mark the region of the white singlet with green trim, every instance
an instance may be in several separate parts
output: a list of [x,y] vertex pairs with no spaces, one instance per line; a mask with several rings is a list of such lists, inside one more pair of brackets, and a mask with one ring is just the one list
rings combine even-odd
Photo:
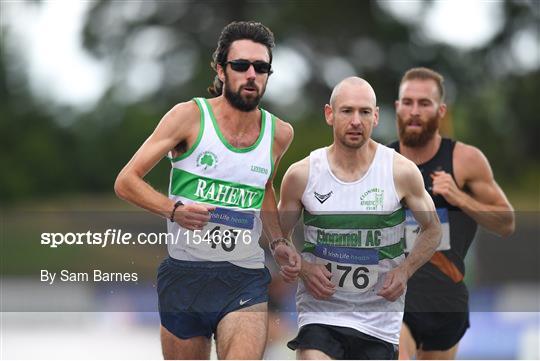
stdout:
[[336,293],[327,300],[316,300],[305,288],[303,282],[299,282],[296,298],[299,326],[314,323],[320,323],[351,328],[391,343],[398,344],[404,306],[404,295],[393,303],[377,295],[384,282],[386,272],[398,266],[404,259],[404,232],[405,212],[395,189],[393,178],[393,166],[394,150],[377,143],[377,148],[373,161],[365,175],[359,180],[352,182],[342,182],[332,172],[328,164],[327,148],[318,149],[310,153],[309,177],[302,199],[305,243],[302,256],[309,261],[325,265],[332,273],[332,281],[336,286]]
[[185,204],[198,203],[216,206],[216,210],[211,213],[211,220],[202,230],[190,231],[175,223],[168,221],[168,231],[174,240],[168,244],[168,252],[172,258],[190,261],[227,261],[244,268],[264,268],[264,252],[258,243],[263,229],[260,214],[265,191],[265,186],[273,171],[272,149],[275,119],[271,113],[261,109],[261,130],[258,138],[254,144],[245,148],[236,148],[228,143],[219,128],[209,102],[202,98],[194,98],[200,112],[200,130],[195,144],[185,153],[175,158],[171,158],[172,167],[170,175],[169,198],[175,201],[180,200]]

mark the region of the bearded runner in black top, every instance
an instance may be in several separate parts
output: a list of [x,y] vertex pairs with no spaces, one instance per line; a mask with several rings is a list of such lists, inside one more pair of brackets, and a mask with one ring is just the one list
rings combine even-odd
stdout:
[[[420,268],[408,281],[403,325],[400,338],[399,359],[407,359],[415,356],[419,359],[454,359],[459,342],[469,326],[468,301],[468,292],[464,282],[464,259],[479,225],[501,236],[508,236],[514,231],[514,217],[512,207],[495,181],[488,159],[475,147],[441,137],[439,133],[440,122],[445,113],[443,77],[435,71],[425,68],[413,68],[405,73],[400,85],[399,98],[395,103],[399,140],[390,146],[417,164],[423,176],[426,189],[433,198],[443,229],[443,237],[439,248],[430,261]],[[410,223],[407,232],[407,249],[413,248],[415,225]]]

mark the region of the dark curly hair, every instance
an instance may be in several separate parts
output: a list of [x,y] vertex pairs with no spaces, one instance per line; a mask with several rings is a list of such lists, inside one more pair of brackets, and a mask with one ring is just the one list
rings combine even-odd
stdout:
[[[272,49],[275,45],[274,36],[270,29],[258,22],[250,21],[240,21],[228,24],[222,31],[218,41],[217,47],[213,54],[212,59],[211,66],[217,73],[217,66],[218,64],[223,66],[226,61],[231,44],[235,41],[239,40],[248,39],[265,46],[268,50],[270,61],[271,64],[272,60]],[[216,74],[213,84],[208,88],[208,92],[213,96],[218,96],[222,94],[223,87],[223,83]]]

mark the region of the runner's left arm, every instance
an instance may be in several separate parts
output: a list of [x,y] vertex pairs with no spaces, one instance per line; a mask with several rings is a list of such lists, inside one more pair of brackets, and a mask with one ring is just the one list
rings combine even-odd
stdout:
[[276,118],[273,152],[272,156],[274,160],[274,171],[266,185],[264,198],[261,211],[261,215],[263,222],[263,227],[270,244],[270,248],[277,264],[281,267],[280,274],[286,278],[296,278],[300,272],[301,262],[301,257],[291,244],[282,241],[272,242],[286,237],[280,225],[277,206],[275,190],[273,186],[273,182],[280,160],[292,142],[293,136],[293,129],[291,125]]
[[404,293],[408,279],[412,276],[417,269],[430,260],[441,240],[442,234],[439,218],[438,218],[432,198],[425,189],[422,176],[416,165],[402,156],[396,153],[394,165],[394,177],[396,188],[402,200],[411,211],[413,215],[420,227],[420,231],[416,239],[415,245],[408,256],[400,266],[387,273],[383,286],[377,294],[391,301],[395,301]]
[[504,237],[513,234],[515,227],[515,222],[513,208],[504,193],[495,180],[488,160],[480,150],[472,146],[458,142],[454,151],[454,173],[458,172],[463,175],[466,191],[459,189],[451,175],[444,172],[435,172],[431,176],[433,180],[433,193],[441,195],[451,204],[459,208],[469,215],[479,224],[488,230]]

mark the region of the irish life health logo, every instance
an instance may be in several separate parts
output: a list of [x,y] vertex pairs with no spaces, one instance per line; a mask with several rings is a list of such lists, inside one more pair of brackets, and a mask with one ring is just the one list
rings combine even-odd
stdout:
[[375,188],[371,188],[362,194],[360,198],[360,204],[365,207],[366,211],[372,211],[383,210],[384,200],[384,189]]
[[218,160],[217,156],[212,152],[208,151],[204,152],[200,153],[198,157],[197,158],[197,167],[202,167],[204,171],[205,170],[209,169],[216,167]]

